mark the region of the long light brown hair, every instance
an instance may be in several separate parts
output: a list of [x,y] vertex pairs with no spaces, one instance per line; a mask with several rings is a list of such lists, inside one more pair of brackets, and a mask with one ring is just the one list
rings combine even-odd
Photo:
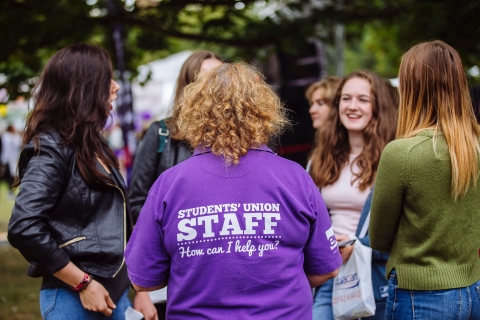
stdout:
[[[205,50],[200,50],[194,52],[186,59],[181,68],[179,75],[177,79],[174,100],[173,107],[174,111],[177,106],[178,106],[185,87],[189,84],[196,79],[200,71],[201,67],[203,61],[209,59],[216,59],[220,61],[222,60],[218,55],[213,52]],[[175,124],[172,118],[164,119],[170,131],[172,137],[176,139],[182,139],[182,135]]]
[[253,67],[242,63],[229,64],[225,63],[203,75],[197,80],[186,86],[178,107],[175,109],[174,118],[179,128],[192,147],[210,148],[214,154],[224,156],[227,163],[238,164],[241,156],[246,154],[250,148],[256,148],[268,142],[270,138],[279,135],[289,123],[285,115],[286,111],[279,98],[266,82],[263,75]]
[[112,179],[98,170],[95,165],[97,156],[105,165],[118,168],[118,162],[115,156],[100,134],[109,115],[109,106],[110,88],[113,77],[111,61],[106,51],[99,47],[86,44],[76,44],[64,48],[55,53],[50,59],[42,73],[33,91],[34,107],[27,120],[23,142],[23,146],[33,140],[38,151],[41,147],[38,134],[54,131],[61,136],[63,144],[70,146],[74,149],[79,171],[87,183],[93,187],[104,187],[113,183]]
[[460,196],[465,195],[471,186],[476,187],[479,174],[478,170],[480,130],[476,121],[469,94],[468,85],[461,60],[456,50],[444,42],[436,40],[419,44],[408,50],[402,57],[399,73],[399,86],[400,98],[399,119],[397,131],[397,137],[411,137],[426,129],[435,129],[434,148],[439,134],[444,134],[448,147],[452,169],[451,184],[452,196],[456,199]]
[[374,73],[369,71],[356,71],[346,76],[340,83],[335,96],[329,119],[323,128],[316,132],[315,146],[310,156],[311,162],[310,173],[316,185],[320,188],[334,183],[339,179],[342,168],[349,163],[350,146],[348,132],[341,122],[339,112],[339,105],[343,87],[348,80],[355,78],[365,79],[370,84],[371,90],[372,119],[363,132],[364,144],[362,152],[355,160],[361,172],[354,173],[355,179],[351,182],[359,181],[359,190],[364,191],[374,183],[381,153],[386,144],[394,138],[395,132],[395,116],[396,108],[392,92],[384,80]]

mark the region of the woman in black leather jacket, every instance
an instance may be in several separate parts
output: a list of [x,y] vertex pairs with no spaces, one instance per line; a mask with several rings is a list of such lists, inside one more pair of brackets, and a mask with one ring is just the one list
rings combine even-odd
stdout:
[[[126,310],[130,304],[127,294],[130,283],[128,279],[123,257],[125,246],[133,226],[123,179],[118,170],[118,161],[100,134],[111,110],[111,102],[116,99],[119,86],[113,79],[110,57],[104,50],[95,46],[80,44],[66,47],[54,54],[46,66],[33,92],[34,109],[28,117],[19,164],[19,191],[8,227],[8,240],[30,263],[27,275],[34,277],[43,277],[40,295],[40,307],[43,319],[100,319],[110,315],[109,319],[124,319]],[[152,303],[147,311],[149,298],[147,294],[135,298],[144,303],[142,312],[156,314]]]

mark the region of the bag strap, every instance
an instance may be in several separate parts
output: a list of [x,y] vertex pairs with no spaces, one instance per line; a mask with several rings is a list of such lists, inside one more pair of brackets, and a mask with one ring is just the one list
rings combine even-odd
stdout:
[[159,130],[158,128],[159,143],[157,151],[157,153],[161,153],[165,150],[164,149],[169,137],[169,129],[168,129],[164,120],[160,120],[162,121],[159,121]]
[[369,226],[370,214],[370,210],[365,220],[361,230],[358,236],[358,238],[362,238],[366,236]]

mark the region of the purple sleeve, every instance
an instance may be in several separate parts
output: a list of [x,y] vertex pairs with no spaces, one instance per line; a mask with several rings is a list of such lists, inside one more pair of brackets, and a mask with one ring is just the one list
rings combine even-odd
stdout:
[[128,243],[125,253],[125,259],[127,266],[129,279],[132,283],[139,286],[149,288],[157,286],[167,280],[169,274],[170,264],[170,257],[165,248],[164,237],[161,226],[163,215],[161,202],[150,192],[141,211],[136,225]]
[[304,268],[306,273],[312,275],[320,275],[329,273],[339,268],[343,262],[338,248],[336,239],[332,228],[328,211],[317,187],[312,182],[311,195],[310,196],[314,219],[311,223],[309,238],[304,249]]

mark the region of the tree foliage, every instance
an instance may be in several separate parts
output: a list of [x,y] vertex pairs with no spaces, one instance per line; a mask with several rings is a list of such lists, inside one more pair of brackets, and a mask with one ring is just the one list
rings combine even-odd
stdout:
[[111,34],[113,24],[123,24],[125,32],[125,58],[128,69],[133,71],[144,59],[173,52],[188,41],[197,46],[214,45],[238,49],[234,52],[253,57],[266,47],[276,47],[285,50],[301,50],[301,45],[307,37],[317,37],[328,43],[332,42],[331,29],[337,22],[347,25],[347,41],[359,54],[359,64],[390,76],[396,72],[400,54],[413,44],[430,39],[442,39],[459,51],[467,67],[480,65],[480,1],[473,0],[261,0],[137,0],[135,4],[128,6],[131,1],[110,0],[12,0],[0,2],[0,48],[0,73],[7,75],[7,81],[0,86],[7,88],[11,98],[28,91],[45,62],[52,53],[68,44],[80,42],[97,42],[109,50],[115,59]]

